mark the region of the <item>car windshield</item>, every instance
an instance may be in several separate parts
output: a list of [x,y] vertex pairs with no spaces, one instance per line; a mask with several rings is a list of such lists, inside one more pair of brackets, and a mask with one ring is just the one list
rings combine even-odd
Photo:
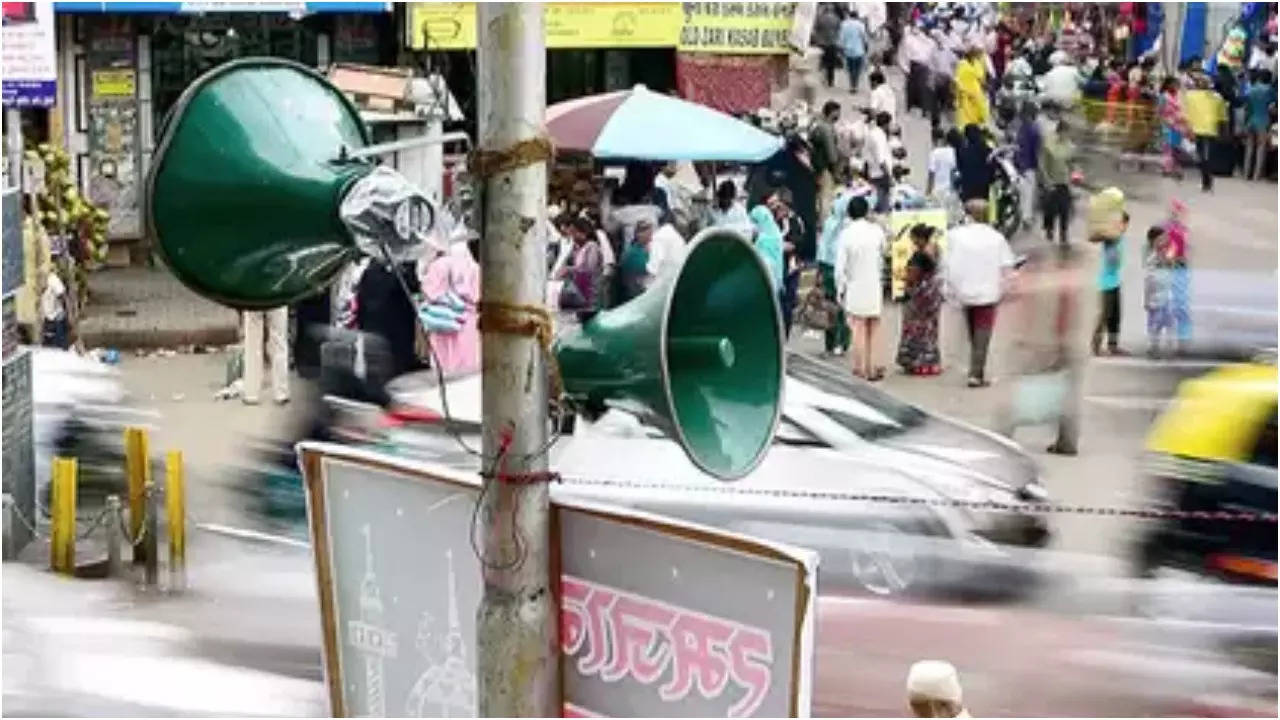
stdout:
[[878,420],[871,414],[857,414],[834,407],[814,407],[820,412],[852,432],[867,440],[875,440],[898,434],[923,423],[927,416],[923,410],[899,400],[866,384],[856,382],[844,377],[818,362],[797,354],[789,354],[787,372],[789,376],[810,386],[822,393],[853,401],[870,409],[893,422],[889,423]]

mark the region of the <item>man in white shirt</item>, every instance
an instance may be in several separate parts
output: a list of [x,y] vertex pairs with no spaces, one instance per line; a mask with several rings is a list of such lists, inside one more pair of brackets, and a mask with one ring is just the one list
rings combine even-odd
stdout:
[[683,263],[687,250],[684,239],[670,222],[664,222],[653,234],[652,240],[649,246],[649,260],[646,268],[651,282],[668,274],[677,272]]
[[975,198],[964,205],[970,221],[950,230],[947,237],[947,248],[943,274],[947,295],[963,308],[971,346],[971,351],[968,387],[984,387],[989,384],[985,376],[985,366],[997,308],[1014,268],[1014,257],[1006,239],[985,221],[987,217],[987,201]]
[[1253,48],[1248,64],[1248,70],[1266,70],[1271,73],[1272,77],[1276,77],[1277,69],[1277,46],[1273,40],[1260,40]]
[[933,43],[920,27],[914,25],[909,27],[903,41],[902,54],[906,65],[907,79],[906,108],[909,114],[911,109],[918,108],[922,114],[927,113],[928,99],[930,88],[930,65]]
[[941,31],[934,29],[932,41],[933,45],[929,61],[930,71],[930,79],[929,108],[932,126],[936,128],[940,126],[943,113],[950,110],[952,106],[952,85],[958,58]]
[[848,204],[847,212],[848,220],[838,236],[834,271],[837,295],[841,308],[845,311],[851,332],[853,351],[851,358],[852,371],[855,376],[872,381],[882,380],[885,371],[875,363],[876,338],[882,309],[883,297],[881,278],[886,240],[884,229],[867,218],[868,208],[865,198],[855,197]]
[[867,178],[876,189],[877,195],[875,209],[878,213],[886,212],[889,207],[889,198],[892,182],[892,157],[889,145],[888,132],[892,117],[886,112],[880,112],[875,118],[875,123],[870,129],[864,148]]
[[887,83],[882,70],[874,70],[868,78],[872,88],[870,96],[870,108],[873,114],[886,113],[890,116],[890,125],[896,120],[896,96],[891,86]]

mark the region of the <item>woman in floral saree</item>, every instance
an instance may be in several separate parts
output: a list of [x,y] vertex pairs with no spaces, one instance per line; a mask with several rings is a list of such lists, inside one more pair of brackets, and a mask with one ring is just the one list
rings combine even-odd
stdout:
[[934,229],[925,225],[916,225],[910,232],[917,249],[907,264],[906,299],[903,308],[901,336],[896,360],[906,373],[914,375],[937,375],[940,371],[940,354],[938,344],[939,317],[943,299],[940,279],[937,275],[936,251],[930,241]]

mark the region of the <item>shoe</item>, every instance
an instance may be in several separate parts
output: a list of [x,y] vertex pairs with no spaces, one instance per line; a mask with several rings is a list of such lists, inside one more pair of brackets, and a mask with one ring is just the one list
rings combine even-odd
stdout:
[[1122,349],[1118,347],[1112,347],[1108,349],[1108,355],[1115,357],[1127,357],[1132,354],[1126,350]]
[[1076,456],[1078,453],[1078,448],[1067,446],[1055,442],[1046,449],[1046,452],[1057,455],[1068,456]]
[[970,377],[967,381],[967,386],[970,388],[984,388],[990,385],[988,381],[982,378]]
[[286,397],[282,398],[276,398],[274,401],[276,405],[281,406],[287,405],[290,401],[290,398]]
[[260,404],[259,398],[242,397],[242,402],[246,405],[252,406],[256,406]]

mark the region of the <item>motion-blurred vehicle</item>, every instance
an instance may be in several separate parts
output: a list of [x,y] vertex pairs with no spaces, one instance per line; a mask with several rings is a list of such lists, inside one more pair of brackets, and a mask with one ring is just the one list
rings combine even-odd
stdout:
[[[1277,372],[1275,364],[1231,364],[1181,384],[1174,403],[1156,420],[1146,443],[1159,508],[1187,513],[1247,513],[1276,515],[1277,509]],[[1227,520],[1204,515],[1183,515],[1157,521],[1141,535],[1134,550],[1137,572],[1145,577],[1164,567],[1238,583],[1275,586],[1277,582],[1277,537],[1275,521]]]
[[46,508],[53,456],[74,457],[78,462],[79,503],[83,507],[98,504],[109,494],[122,494],[125,488],[123,431],[128,427],[155,428],[159,413],[138,408],[129,398],[117,369],[71,351],[31,346],[32,368],[33,428],[37,497]]
[[[727,484],[701,473],[659,428],[630,413],[612,409],[593,422],[577,416],[551,452],[550,465],[562,476],[553,493],[622,505],[809,547],[821,552],[823,583],[884,595],[953,590],[1005,592],[1027,576],[1025,559],[1011,548],[1044,546],[1050,537],[1047,522],[1024,506],[1048,500],[1031,459],[1012,443],[990,432],[924,411],[802,355],[789,354],[783,416],[775,444],[761,466],[741,480]],[[478,375],[447,382],[450,421],[445,420],[434,373],[427,371],[399,377],[387,387],[401,409],[388,412],[366,404],[330,399],[345,430],[331,435],[349,442],[372,443],[397,454],[473,469],[478,460],[461,446],[479,447],[480,384]],[[302,516],[300,493],[290,500],[282,490],[285,463],[268,461],[250,470],[255,485],[271,488],[269,500],[292,502],[273,514]],[[995,505],[987,512],[973,507],[984,502]]]

